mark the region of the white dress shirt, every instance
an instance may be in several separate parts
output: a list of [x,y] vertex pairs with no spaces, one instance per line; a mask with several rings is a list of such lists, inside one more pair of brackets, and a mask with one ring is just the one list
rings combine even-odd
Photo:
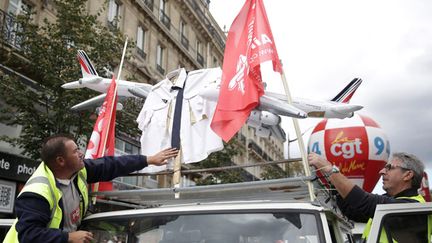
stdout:
[[[183,87],[185,81],[183,99],[180,134],[181,153],[182,157],[181,159],[182,163],[192,163],[201,161],[207,158],[210,153],[223,149],[223,144],[221,139],[211,130],[210,125],[216,106],[216,102],[209,101],[204,99],[198,95],[199,91],[205,86],[213,82],[220,82],[221,74],[221,68],[204,69],[193,71],[187,73],[183,67],[167,74],[165,79],[154,85],[146,100],[140,113],[137,119],[139,129],[142,129],[141,144],[141,153],[147,155],[153,155],[165,148],[171,147],[172,124],[173,120],[175,103],[178,90],[171,90],[172,86]],[[150,165],[140,172],[149,173],[165,170],[168,166],[156,166]],[[172,169],[172,161],[170,161],[168,167]]]

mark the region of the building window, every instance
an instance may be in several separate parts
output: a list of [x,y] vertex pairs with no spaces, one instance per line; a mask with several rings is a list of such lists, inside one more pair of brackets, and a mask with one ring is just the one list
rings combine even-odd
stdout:
[[166,4],[167,0],[160,0],[159,5],[159,11],[160,15],[159,19],[169,30],[170,28],[170,19],[167,14],[166,9]]
[[166,4],[166,0],[160,0],[159,4],[159,8],[161,12],[162,11],[165,12]]
[[140,57],[144,59],[146,58],[146,54],[144,51],[145,35],[145,31],[142,26],[138,26],[137,30],[136,45],[137,49],[137,53]]
[[213,57],[213,67],[215,67],[219,66],[217,58],[214,56]]
[[117,138],[116,137],[115,144],[115,154],[118,155],[139,154],[140,154],[140,148],[132,144]]
[[202,54],[202,44],[198,39],[196,43],[197,58],[198,64],[199,62],[202,66],[204,64],[204,60]]
[[182,19],[180,22],[180,36],[182,45],[187,49],[188,49],[189,45],[189,41],[187,37],[187,25]]
[[108,17],[108,23],[113,27],[118,27],[118,24],[120,16],[120,4],[115,0],[109,0]]
[[31,6],[25,3],[21,0],[10,0],[7,11],[9,15],[5,15],[3,20],[5,23],[6,27],[3,34],[5,39],[7,43],[14,47],[18,49],[22,49],[22,44],[23,40],[21,36],[17,35],[17,33],[23,32],[22,26],[16,21],[15,16],[22,15],[31,14]]
[[182,20],[180,20],[180,35],[183,36],[187,36],[186,30],[187,24]]
[[157,45],[156,62],[156,67],[160,74],[161,73],[163,76],[165,73],[165,69],[164,71],[163,64],[164,58],[163,58],[165,50],[163,49],[166,49],[159,44]]
[[11,0],[9,1],[8,12],[10,14],[16,16],[20,14],[27,14],[31,12],[31,6],[27,4],[22,2],[22,0]]

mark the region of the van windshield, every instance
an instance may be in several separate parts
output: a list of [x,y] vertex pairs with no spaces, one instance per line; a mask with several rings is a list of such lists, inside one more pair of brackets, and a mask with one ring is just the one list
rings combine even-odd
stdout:
[[311,213],[285,212],[278,213],[250,213],[228,214],[224,213],[208,214],[166,215],[119,216],[103,219],[84,220],[81,229],[91,231],[94,235],[96,242],[122,242],[169,243],[213,243],[217,242],[232,243],[252,243],[269,242],[273,243],[306,242],[311,243],[322,242],[318,230],[317,222],[319,222],[317,215]]

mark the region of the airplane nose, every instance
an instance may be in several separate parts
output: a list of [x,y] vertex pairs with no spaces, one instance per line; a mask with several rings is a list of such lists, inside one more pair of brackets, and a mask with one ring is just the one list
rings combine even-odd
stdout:
[[353,112],[356,111],[360,110],[364,107],[360,105],[350,105],[350,106],[349,110]]

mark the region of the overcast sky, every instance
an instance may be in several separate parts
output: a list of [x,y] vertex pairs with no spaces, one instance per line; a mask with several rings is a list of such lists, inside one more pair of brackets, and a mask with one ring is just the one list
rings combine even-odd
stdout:
[[[360,1],[348,0],[283,0],[264,0],[267,13],[279,55],[282,60],[292,96],[319,99],[330,99],[351,80],[355,77],[363,78],[363,82],[350,102],[363,105],[364,109],[359,112],[372,118],[382,127],[390,140],[391,152],[402,151],[413,153],[423,160],[428,168],[430,179],[432,175],[432,15],[432,0],[364,0]],[[243,5],[245,0],[213,0],[210,4],[210,11],[221,27],[225,25],[227,30]],[[272,89],[284,90],[277,75],[266,74],[263,78]],[[301,131],[318,123],[320,119],[310,118],[300,121]],[[290,139],[295,137],[291,121],[283,123],[283,127],[290,135]],[[297,150],[290,149],[291,154],[296,154]],[[304,136],[306,145],[309,133]],[[293,148],[299,145],[290,144]]]

